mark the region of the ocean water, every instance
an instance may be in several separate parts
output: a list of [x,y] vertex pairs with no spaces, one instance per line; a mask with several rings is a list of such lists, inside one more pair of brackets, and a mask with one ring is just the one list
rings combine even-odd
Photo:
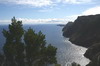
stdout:
[[[30,27],[34,29],[32,30],[35,30],[37,32],[42,31],[46,36],[47,45],[50,44],[51,44],[56,47],[57,47],[57,55],[56,55],[58,63],[62,65],[60,66],[68,66],[73,62],[75,62],[81,64],[81,66],[84,66],[89,63],[89,60],[83,56],[83,55],[87,49],[88,48],[86,48],[72,44],[69,40],[68,42],[68,38],[63,37],[62,34],[62,29],[63,27],[58,26],[55,24],[35,24],[33,25],[23,25],[23,26],[25,30],[29,28]],[[3,27],[5,29],[9,29],[7,27],[9,26],[7,25],[0,25],[0,49],[2,52],[2,48],[5,42],[5,38],[4,38],[2,33]]]

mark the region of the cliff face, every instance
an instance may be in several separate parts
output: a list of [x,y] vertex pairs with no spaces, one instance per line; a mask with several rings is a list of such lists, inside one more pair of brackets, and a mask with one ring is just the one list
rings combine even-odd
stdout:
[[64,27],[62,30],[62,31],[66,32],[66,30],[74,23],[72,22],[68,22]]
[[79,16],[74,22],[73,24],[67,27],[67,30],[66,27],[63,31],[63,34],[64,36],[69,38],[69,39],[72,43],[86,47],[88,47],[88,49],[84,55],[86,57],[90,59],[92,61],[87,65],[85,66],[100,66],[100,14],[96,15],[84,16]]
[[100,41],[100,15],[98,14],[99,15],[94,15],[84,16],[80,16],[75,20],[73,24],[66,29],[63,30],[63,34],[65,37],[69,37],[69,39],[71,42],[76,44],[79,45],[83,46],[88,47],[94,44],[95,43],[99,43]]
[[94,60],[93,59],[97,54],[98,56],[98,52],[100,55],[100,43],[96,43],[98,44],[95,44],[88,48],[88,49],[84,55],[86,57],[90,59],[90,60]]

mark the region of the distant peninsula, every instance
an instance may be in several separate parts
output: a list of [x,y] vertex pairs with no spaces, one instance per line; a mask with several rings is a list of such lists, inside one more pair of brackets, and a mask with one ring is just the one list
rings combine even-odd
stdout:
[[64,24],[57,24],[57,26],[64,27],[66,25]]

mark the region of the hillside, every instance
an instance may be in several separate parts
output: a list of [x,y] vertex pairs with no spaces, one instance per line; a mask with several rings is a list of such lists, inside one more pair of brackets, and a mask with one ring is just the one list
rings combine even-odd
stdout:
[[73,23],[74,22],[69,22],[64,26],[65,27],[61,30],[65,32],[69,26],[70,27]]
[[89,64],[85,65],[88,66],[100,66],[100,14],[96,15],[92,15],[86,16],[80,16],[76,19],[72,25],[67,27],[67,29],[66,27],[65,29],[66,25],[63,30],[63,34],[66,38],[67,36],[71,42],[78,45],[86,47],[88,47],[88,49],[84,55],[86,57],[90,59],[91,60]]
[[99,43],[100,41],[100,14],[96,15],[92,15],[86,16],[80,16],[75,20],[73,24],[66,29],[63,29],[63,34],[65,37],[69,37],[71,39],[69,39],[72,43],[86,47],[88,47],[94,44],[95,43]]

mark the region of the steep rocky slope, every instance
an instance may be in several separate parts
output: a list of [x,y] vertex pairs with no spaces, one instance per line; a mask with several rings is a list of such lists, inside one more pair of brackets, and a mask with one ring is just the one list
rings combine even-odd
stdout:
[[80,16],[76,19],[72,25],[65,29],[63,29],[63,34],[65,37],[69,37],[69,39],[72,43],[83,46],[88,47],[94,44],[95,43],[99,43],[100,41],[100,14],[96,15],[92,15],[86,16]]
[[64,36],[69,38],[69,40],[73,43],[81,46],[88,47],[88,49],[84,55],[86,57],[90,59],[92,61],[87,65],[85,66],[100,66],[100,14],[96,15],[92,15],[86,16],[80,16],[74,21],[75,22],[71,24],[73,25],[67,26],[66,24],[65,28],[66,26],[68,27],[63,29],[63,34]]

